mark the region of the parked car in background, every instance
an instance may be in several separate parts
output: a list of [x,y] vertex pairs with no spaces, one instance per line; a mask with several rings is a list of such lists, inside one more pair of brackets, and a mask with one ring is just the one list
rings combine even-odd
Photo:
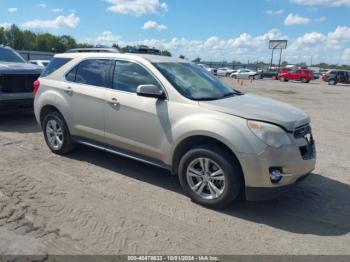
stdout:
[[350,84],[350,71],[342,70],[331,70],[327,72],[322,78],[323,81],[328,82],[329,85],[337,85],[338,83],[349,84]]
[[35,65],[42,66],[40,67],[45,68],[50,62],[50,60],[29,60],[28,62]]
[[14,50],[12,48],[4,46],[0,46],[0,112],[5,112],[25,108],[31,108],[33,104],[33,84],[35,80],[37,80],[42,71],[42,67],[28,63]]
[[322,75],[319,71],[316,71],[312,70],[314,78],[313,76],[314,81],[315,80],[320,79]]
[[268,78],[277,79],[278,73],[279,72],[278,69],[269,69],[271,68],[264,70],[262,72],[262,78]]
[[[57,154],[66,154],[74,148],[74,144],[78,143],[167,169],[179,177],[182,188],[194,202],[212,208],[220,208],[225,207],[244,193],[248,200],[264,200],[276,197],[312,171],[315,167],[316,157],[315,145],[312,135],[309,116],[301,110],[284,103],[251,94],[244,94],[235,90],[196,65],[182,59],[147,54],[72,53],[56,55],[37,82],[35,90],[35,116],[43,131],[43,135],[50,150]],[[123,160],[118,163],[123,166]]]
[[312,80],[314,79],[313,73],[312,71],[307,69],[289,68],[281,68],[279,73],[277,77],[281,82],[286,82],[292,80],[296,81],[300,81],[304,83],[308,83]]
[[234,72],[230,75],[231,78],[240,79],[260,79],[262,75],[257,72],[249,69],[243,68],[244,69],[239,69]]
[[235,73],[235,70],[231,68],[225,67],[223,68],[218,68],[217,71],[217,75],[220,76],[227,76],[227,77],[231,75],[234,71]]
[[216,68],[212,68],[209,66],[205,64],[196,64],[199,66],[204,69],[210,73],[214,75],[217,75],[217,70]]

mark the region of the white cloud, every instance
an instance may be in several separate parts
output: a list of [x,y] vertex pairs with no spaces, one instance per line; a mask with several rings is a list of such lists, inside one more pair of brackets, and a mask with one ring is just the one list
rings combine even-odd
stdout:
[[341,57],[342,59],[342,60],[346,61],[350,61],[350,48],[346,48],[348,49],[345,49]]
[[49,29],[70,28],[76,28],[80,22],[80,18],[78,17],[74,14],[71,14],[67,16],[59,16],[55,19],[53,20],[41,20],[37,19],[25,22],[22,26],[26,28],[33,29]]
[[5,23],[0,23],[0,28],[9,29],[12,25],[12,23],[3,22]]
[[111,6],[107,8],[107,10],[115,13],[126,14],[132,14],[138,16],[140,16],[146,14],[155,14],[159,12],[160,11],[164,11],[164,12],[168,11],[168,5],[164,2],[162,3],[158,0],[104,0],[107,2],[111,4]]
[[36,5],[41,8],[45,8],[48,6],[44,3],[40,3]]
[[14,7],[10,7],[12,8],[8,8],[8,12],[9,12],[13,13],[18,11],[18,8]]
[[81,40],[81,42],[87,43],[95,45],[100,45],[111,46],[120,42],[122,37],[114,35],[111,31],[105,31],[101,33],[101,34],[94,38],[86,38]]
[[175,56],[184,55],[187,57],[192,58],[200,57],[204,59],[225,59],[229,61],[233,59],[246,59],[247,57],[253,59],[264,59],[263,53],[271,54],[268,48],[268,40],[273,39],[287,39],[278,29],[273,29],[265,34],[257,36],[251,36],[250,34],[244,33],[237,38],[225,39],[221,39],[215,36],[210,37],[205,40],[190,40],[183,38],[179,38],[175,37],[168,41],[156,39],[146,39],[139,41],[128,42],[108,31],[103,32],[102,34],[92,39],[87,38],[81,40],[82,42],[89,43],[96,45],[98,44],[110,46],[114,43],[118,43],[120,46],[133,45],[148,45],[148,46],[171,51]]
[[168,5],[165,3],[161,3],[160,7],[164,12],[168,12]]
[[300,15],[290,13],[286,18],[284,22],[285,25],[287,26],[298,25],[307,24],[311,22],[311,19],[306,17],[298,16]]
[[271,52],[268,48],[268,41],[272,39],[289,39],[288,49],[283,52],[283,60],[293,63],[309,61],[312,55],[315,63],[319,62],[338,63],[350,63],[350,27],[340,26],[328,33],[310,32],[296,38],[290,39],[278,29],[273,29],[264,34],[254,36],[247,33],[243,33],[236,37],[225,39],[213,36],[203,40],[188,39],[179,37],[175,37],[169,40],[151,39],[145,39],[138,41],[127,41],[107,30],[94,38],[86,38],[79,41],[94,44],[100,44],[110,46],[115,43],[121,46],[142,44],[157,48],[164,50],[168,50],[176,57],[183,55],[191,59],[199,57],[205,60],[220,61],[229,61],[236,60],[244,62],[248,60],[253,61],[261,60],[267,62],[271,59]]
[[325,21],[326,19],[326,17],[322,16],[313,20],[317,23],[321,23]]
[[283,9],[278,9],[280,10],[266,10],[264,13],[268,15],[277,16],[281,15],[285,12],[284,11]]
[[63,12],[63,9],[59,8],[53,8],[55,9],[51,9],[51,11],[56,13]]
[[158,31],[162,31],[167,29],[167,26],[166,26],[162,24],[158,24],[157,22],[153,21],[149,20],[151,21],[146,22],[143,27],[143,31],[144,30],[154,29]]
[[340,63],[342,59],[342,61],[350,64],[350,59],[346,59],[348,54],[345,50],[347,49],[350,44],[350,27],[342,27],[338,26],[334,31],[327,34],[318,33],[318,32],[307,33],[293,41],[289,47],[285,52],[288,57],[293,60],[300,60],[308,61],[312,55],[317,61],[322,61],[334,63]]
[[350,0],[290,0],[290,2],[297,4],[309,6],[320,6],[333,7],[346,6],[350,6]]

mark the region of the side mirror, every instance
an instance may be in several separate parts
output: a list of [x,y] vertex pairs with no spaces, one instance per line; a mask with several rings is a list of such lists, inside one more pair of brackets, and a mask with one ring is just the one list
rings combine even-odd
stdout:
[[151,84],[149,85],[139,85],[136,92],[138,96],[150,97],[157,98],[164,98],[165,96],[164,92],[162,88],[156,85]]

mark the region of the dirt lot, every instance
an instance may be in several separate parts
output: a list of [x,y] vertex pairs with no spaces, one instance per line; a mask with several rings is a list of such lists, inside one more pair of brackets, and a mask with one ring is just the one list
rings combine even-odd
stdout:
[[350,86],[331,87],[319,82],[307,84],[261,80],[239,86],[236,80],[228,80],[244,91],[257,93],[285,101],[302,108],[312,116],[314,134],[318,149],[318,163],[315,172],[290,192],[277,200],[260,203],[240,201],[223,211],[208,210],[193,203],[183,195],[176,177],[171,176],[167,171],[81,146],[71,155],[62,157],[50,154],[32,114],[0,116],[0,254],[203,254],[350,254]]

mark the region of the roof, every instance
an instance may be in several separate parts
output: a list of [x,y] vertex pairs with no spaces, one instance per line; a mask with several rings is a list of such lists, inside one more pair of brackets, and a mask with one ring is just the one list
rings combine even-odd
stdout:
[[58,54],[54,57],[69,58],[73,59],[78,58],[101,58],[130,59],[143,59],[147,60],[152,63],[189,63],[187,60],[176,58],[164,56],[156,55],[144,54],[124,53],[126,54],[116,53],[106,53],[100,52],[96,53],[92,52],[82,53],[83,52],[79,52],[75,53],[68,53]]

